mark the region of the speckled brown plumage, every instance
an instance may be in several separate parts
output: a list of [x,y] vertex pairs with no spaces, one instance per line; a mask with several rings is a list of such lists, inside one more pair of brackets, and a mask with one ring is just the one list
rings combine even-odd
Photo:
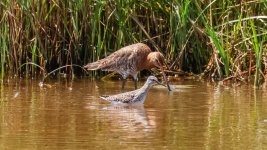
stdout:
[[161,69],[163,74],[164,79],[167,84],[167,80],[165,75],[163,71],[164,57],[160,52],[152,52],[150,48],[145,44],[141,43],[137,43],[122,48],[113,53],[105,58],[102,59],[92,63],[90,63],[84,66],[87,70],[96,70],[100,69],[106,71],[114,71],[120,74],[123,78],[122,89],[124,89],[125,82],[127,77],[130,75],[132,76],[135,82],[135,89],[137,89],[137,75],[139,71],[146,69],[150,69],[156,67]]
[[145,84],[139,89],[132,91],[119,94],[108,96],[100,96],[100,98],[101,98],[112,103],[113,104],[140,104],[144,103],[145,100],[148,92],[150,88],[154,85],[159,84],[161,84],[157,79],[155,76],[149,76]]

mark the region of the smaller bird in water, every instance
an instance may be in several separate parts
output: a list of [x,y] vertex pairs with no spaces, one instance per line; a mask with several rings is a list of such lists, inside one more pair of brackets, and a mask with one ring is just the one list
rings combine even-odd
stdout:
[[139,71],[146,69],[159,68],[161,71],[166,84],[167,84],[169,91],[171,91],[171,89],[168,83],[166,76],[164,72],[163,66],[165,62],[164,60],[164,56],[159,52],[152,52],[150,48],[145,44],[141,43],[137,43],[135,44],[129,45],[122,48],[113,53],[105,58],[99,60],[95,62],[89,63],[83,67],[87,69],[88,70],[96,70],[100,69],[104,71],[114,71],[118,73],[122,76],[122,91],[124,91],[125,83],[128,76],[132,76],[134,80],[135,85],[135,89],[137,89],[137,75]]
[[152,86],[159,84],[164,86],[166,85],[161,84],[155,76],[149,76],[145,84],[139,89],[132,91],[119,94],[108,96],[100,96],[100,98],[101,98],[112,103],[113,104],[140,104],[144,103],[145,100],[149,90]]

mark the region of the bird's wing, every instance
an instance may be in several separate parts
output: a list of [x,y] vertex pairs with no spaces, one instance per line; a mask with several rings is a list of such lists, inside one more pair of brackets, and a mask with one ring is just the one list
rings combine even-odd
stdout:
[[85,66],[84,67],[89,70],[96,70],[100,69],[108,71],[114,71],[115,69],[120,67],[120,66],[125,64],[128,60],[131,54],[131,50],[123,48],[119,50],[104,58],[95,62],[91,63],[90,63]]
[[87,64],[85,67],[86,69],[91,70],[95,70],[100,69],[108,71],[115,71],[118,69],[125,69],[125,67],[129,67],[127,65],[135,63],[135,59],[139,58],[142,59],[142,58],[147,56],[151,51],[146,45],[141,43],[137,43],[137,44],[130,45],[122,48],[113,53],[105,58],[102,59],[92,63]]
[[131,49],[125,49],[123,48],[113,53],[104,59],[103,58],[102,64],[103,64],[101,68],[102,70],[111,71],[117,70],[117,69],[126,65],[133,56],[131,55],[134,55],[133,51],[129,50]]

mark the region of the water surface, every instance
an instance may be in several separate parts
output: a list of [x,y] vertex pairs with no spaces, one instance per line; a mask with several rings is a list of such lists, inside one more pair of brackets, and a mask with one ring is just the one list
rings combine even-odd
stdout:
[[[176,86],[175,91],[169,92],[164,88],[157,86],[151,89],[144,105],[138,106],[121,106],[111,105],[105,101],[100,99],[99,96],[120,93],[121,81],[97,81],[86,79],[77,79],[70,83],[63,80],[49,82],[50,86],[38,87],[38,81],[14,80],[4,84],[0,87],[1,108],[0,106],[0,149],[96,149],[267,149],[267,98],[265,86],[261,89],[256,90],[252,87],[247,85],[235,86],[227,87],[201,81],[185,81],[173,82]],[[129,80],[127,83],[127,90],[132,90],[133,85]],[[139,87],[145,82],[139,81]]]

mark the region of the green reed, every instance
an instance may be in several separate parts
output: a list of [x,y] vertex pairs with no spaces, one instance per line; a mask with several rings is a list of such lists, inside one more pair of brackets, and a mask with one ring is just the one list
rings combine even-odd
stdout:
[[[229,76],[229,58],[227,50],[224,49],[223,44],[219,41],[221,41],[217,36],[213,28],[211,27],[207,27],[208,31],[209,34],[212,41],[215,46],[215,47],[218,51],[222,59],[223,64],[224,68],[225,75],[228,76]],[[219,75],[221,74],[220,72]]]
[[[260,72],[264,72],[263,68],[263,58],[266,54],[265,40],[266,34],[266,24],[267,17],[264,13],[267,7],[263,1],[243,1],[239,3],[228,0],[221,0],[195,1],[187,0],[183,1],[175,0],[171,1],[165,0],[145,1],[129,0],[131,1],[115,0],[107,1],[101,0],[53,1],[45,0],[41,1],[31,0],[18,0],[10,1],[4,0],[0,2],[1,62],[1,75],[3,79],[8,67],[11,74],[16,74],[22,76],[31,76],[45,74],[40,68],[32,65],[25,65],[21,68],[22,64],[32,63],[37,64],[48,72],[50,72],[62,66],[67,66],[73,64],[83,65],[89,62],[93,62],[106,56],[120,48],[126,45],[138,42],[143,42],[148,44],[153,50],[157,50],[163,52],[167,60],[168,68],[175,71],[179,69],[190,72],[197,73],[203,73],[210,77],[240,77],[248,72],[256,75]],[[66,67],[59,70],[56,73],[60,72],[70,74],[84,74],[83,70],[70,67]],[[93,76],[101,76],[103,72],[96,71],[88,73]],[[253,25],[249,22],[253,19]],[[253,70],[254,66],[259,69]]]
[[252,42],[253,44],[253,49],[255,53],[256,61],[256,69],[254,81],[254,86],[258,87],[260,84],[260,79],[259,81],[261,69],[262,63],[262,52],[263,54],[262,48],[263,42],[259,43],[259,41],[257,35],[256,26],[255,28],[254,21],[252,20],[250,20],[251,29],[252,31],[252,35],[251,35],[253,38]]
[[1,79],[5,79],[4,78],[6,71],[5,72],[6,68],[5,66],[7,65],[6,59],[8,44],[7,46],[8,42],[8,28],[6,24],[3,24],[0,29],[1,33],[2,33],[0,39],[0,43],[1,47],[0,48],[1,52],[0,50],[1,54]]

